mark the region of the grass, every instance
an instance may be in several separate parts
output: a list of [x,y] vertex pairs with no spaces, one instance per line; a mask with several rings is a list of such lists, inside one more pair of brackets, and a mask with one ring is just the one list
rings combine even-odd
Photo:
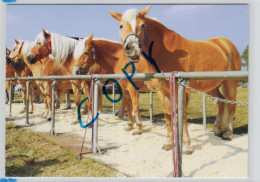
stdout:
[[[190,99],[188,105],[187,111],[188,123],[198,123],[202,124],[202,96],[195,94],[190,94]],[[242,105],[237,105],[233,123],[234,133],[240,134],[241,133],[248,133],[248,106]],[[207,98],[206,100],[207,114],[207,127],[211,129],[213,128],[213,124],[215,120],[216,116],[218,112],[218,108],[211,99]],[[150,101],[150,97],[149,93],[141,93],[139,97],[139,102],[141,118],[142,117],[150,118],[150,110],[149,105]],[[153,94],[153,117],[160,120],[164,120],[162,105],[160,100],[157,94]],[[246,102],[248,101],[248,88],[244,88],[238,87],[237,94],[237,101]],[[112,111],[112,103],[103,96],[103,109],[105,110]],[[121,103],[116,103],[116,110],[120,110]],[[109,96],[112,98],[112,95]]]
[[117,176],[117,172],[116,172],[111,169],[88,158],[83,158],[79,161],[77,157],[78,156],[59,146],[54,144],[41,136],[26,129],[17,127],[12,123],[6,123],[6,177],[32,177],[30,176],[38,177],[113,177]]

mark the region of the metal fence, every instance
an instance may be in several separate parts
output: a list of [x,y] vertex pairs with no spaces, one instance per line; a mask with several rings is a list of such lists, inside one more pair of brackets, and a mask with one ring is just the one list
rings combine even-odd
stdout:
[[[215,80],[219,79],[228,80],[241,80],[248,79],[248,71],[223,71],[219,72],[179,72],[177,75],[177,79],[181,78],[183,80],[195,79],[200,80]],[[55,109],[54,105],[55,97],[55,85],[56,81],[61,80],[91,80],[92,75],[71,75],[69,76],[53,76],[31,77],[8,78],[5,80],[12,80],[10,81],[21,80],[28,80],[27,85],[27,103],[29,103],[29,91],[30,81],[35,80],[53,80],[52,89],[52,115],[51,130],[51,134],[55,135]],[[184,103],[185,87],[183,84],[179,84],[178,93],[178,129],[179,133],[178,138],[179,157],[178,159],[179,167],[179,171],[182,171],[182,134],[183,130],[184,108]],[[127,79],[124,74],[98,74],[92,76],[95,80],[94,89],[94,117],[98,111],[98,90],[99,82],[110,78],[117,79]],[[172,75],[172,73],[137,73],[130,79],[135,80],[139,80],[162,79],[169,79]],[[94,122],[93,139],[93,153],[96,153],[98,149],[98,120]],[[29,106],[26,109],[26,124],[30,125],[29,124],[29,116],[28,112]],[[10,100],[10,117],[11,115],[11,109],[12,101],[11,103],[12,97]],[[152,105],[150,102],[150,110],[152,110]],[[150,97],[152,101],[152,92]],[[203,120],[207,117],[204,115]],[[113,107],[113,114],[114,112],[114,105]],[[204,122],[204,129],[206,124]]]

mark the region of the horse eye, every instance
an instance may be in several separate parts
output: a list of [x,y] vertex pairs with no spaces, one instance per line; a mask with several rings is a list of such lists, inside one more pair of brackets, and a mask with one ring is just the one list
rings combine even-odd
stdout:
[[120,25],[119,28],[122,29],[123,27],[123,25]]
[[144,24],[142,24],[141,27],[143,29],[147,26]]
[[41,45],[41,43],[39,42],[37,42],[37,45]]
[[88,52],[84,52],[85,55],[88,55]]

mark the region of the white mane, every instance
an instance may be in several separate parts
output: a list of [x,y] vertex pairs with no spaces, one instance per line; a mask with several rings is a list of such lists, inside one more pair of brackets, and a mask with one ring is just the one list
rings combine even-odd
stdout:
[[[87,41],[88,37],[85,38],[79,41],[74,50],[74,51],[73,55],[75,60],[79,59],[83,53],[85,49],[85,42]],[[95,38],[92,40],[100,40],[107,41],[115,43],[120,44],[120,43],[116,41],[112,41],[107,39],[101,38]]]
[[79,59],[83,53],[85,49],[85,43],[88,38],[88,37],[85,38],[79,41],[74,50],[74,51],[73,55],[75,60]]
[[21,41],[20,43],[20,47],[21,46],[23,42],[25,43],[24,44],[21,51],[23,54],[27,56],[30,52],[34,45],[34,42],[29,41]]
[[[63,36],[60,35],[55,33],[51,33],[51,43],[52,55],[55,59],[56,60],[62,63],[66,63],[65,62],[70,55],[73,54],[74,49],[77,44],[78,44],[78,40],[77,40]],[[42,31],[37,37],[35,43],[39,42],[43,43],[46,41],[44,36],[43,35]]]

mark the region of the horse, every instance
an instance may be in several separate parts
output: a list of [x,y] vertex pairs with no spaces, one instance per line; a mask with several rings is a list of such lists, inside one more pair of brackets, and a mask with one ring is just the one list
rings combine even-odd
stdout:
[[[14,46],[12,51],[10,55],[13,65],[17,65],[15,67],[17,70],[17,75],[22,77],[33,76],[39,76],[40,70],[36,69],[32,66],[26,61],[27,54],[31,51],[32,48],[34,43],[29,41],[19,41],[15,40],[16,44]],[[35,95],[39,95],[39,89],[42,94],[44,98],[46,112],[44,114],[44,118],[47,118],[48,113],[47,102],[46,97],[44,93],[44,89],[41,81],[32,81],[31,88],[29,94],[30,98],[33,98],[31,97],[33,91]],[[26,81],[18,81],[23,84],[22,85],[22,93],[24,92],[23,96],[26,95]],[[59,102],[57,99],[56,108],[59,108],[60,103]],[[71,107],[69,102],[67,107]],[[60,92],[58,92],[57,95],[60,96]],[[25,71],[18,71],[20,70],[27,70]],[[31,103],[32,105],[32,100],[30,99]],[[26,97],[23,101],[25,102]]]
[[[136,62],[141,61],[140,58],[145,55],[146,61],[150,61],[154,67],[158,72],[170,72],[177,71],[192,72],[215,71],[234,71],[241,70],[241,58],[234,44],[226,38],[218,37],[202,41],[194,41],[186,39],[174,31],[169,29],[157,20],[146,16],[151,6],[147,6],[147,7],[138,12],[136,9],[129,9],[123,14],[111,11],[108,11],[110,15],[119,22],[120,36],[129,61]],[[190,80],[188,85],[202,92],[206,92],[213,96],[230,100],[236,100],[236,96],[238,80]],[[214,125],[214,133],[218,136],[223,132],[223,138],[231,141],[233,132],[232,123],[235,111],[236,105],[227,103],[218,102],[218,113]],[[170,140],[171,136],[170,119],[170,114],[172,111],[170,110],[169,85],[163,86],[159,92],[160,98],[163,102],[164,113],[166,118],[168,144],[163,147],[167,150],[171,148],[172,143]],[[185,96],[185,105],[183,142],[185,146],[190,146],[190,138],[186,130],[187,120],[186,114],[187,100]],[[158,82],[153,81],[153,86],[158,88]],[[223,94],[219,91],[220,85],[222,88]],[[186,89],[186,93],[192,93],[191,91]]]
[[[16,77],[15,76],[15,72],[11,63],[11,58],[10,60],[9,56],[11,52],[11,50],[6,47],[6,78]],[[6,105],[9,102],[10,98],[10,87],[11,81],[6,81],[6,92],[7,98]],[[13,86],[17,84],[13,82],[12,83]],[[13,97],[13,93],[15,92],[11,93]]]
[[[123,72],[122,70],[128,62],[123,46],[120,43],[108,40],[100,39],[93,39],[93,34],[89,37],[85,38],[79,42],[74,51],[74,57],[75,61],[74,66],[73,73],[77,75],[78,74],[122,74]],[[149,91],[143,81],[135,81],[134,83],[140,90],[136,90],[130,82],[126,80],[119,82],[122,89],[122,102],[123,102],[121,111],[124,110],[124,106],[125,104],[128,115],[128,120],[127,127],[125,127],[126,132],[134,129],[134,125],[136,122],[137,129],[133,131],[132,135],[139,135],[143,133],[142,127],[142,123],[140,119],[139,110],[139,91]],[[124,69],[129,72],[129,69]],[[147,68],[147,65],[143,66]],[[133,115],[131,114],[133,109]]]
[[[22,49],[22,45],[18,48],[17,44],[19,44],[19,41],[15,40],[16,43],[13,48],[11,52],[10,50],[9,58],[8,56],[9,62],[8,66],[6,69],[6,73],[8,73],[8,69],[12,68],[14,72],[14,76],[13,74],[12,77],[23,77],[32,76],[32,72],[31,71],[26,64],[22,61],[17,62],[16,63],[15,58],[18,58],[20,53]],[[26,93],[27,89],[26,85],[26,81],[21,81],[21,80],[17,82],[21,87],[21,92],[24,106],[22,110],[18,113],[24,113],[26,110]],[[36,89],[36,88],[32,86],[33,89],[30,89],[29,94],[29,102],[31,106],[29,109],[29,113],[32,114],[34,109],[33,102],[33,90]],[[34,93],[37,94],[37,92]]]
[[[73,67],[74,63],[73,54],[74,49],[78,42],[77,40],[54,33],[49,33],[42,29],[42,32],[38,34],[36,38],[32,49],[26,58],[26,62],[38,72],[38,76],[65,75],[72,75]],[[65,81],[58,81],[55,86],[56,89],[73,89],[74,94],[75,98],[76,110],[77,112],[80,101],[81,87],[83,88],[84,94],[86,97],[88,96],[85,81],[81,80],[67,80]],[[46,95],[48,108],[49,109],[48,114],[49,112],[47,119],[51,119],[52,90],[50,89],[51,87],[52,81],[48,80],[43,82],[44,91]],[[72,124],[78,123],[78,116],[76,111],[76,116]],[[86,113],[86,110],[83,112]]]

